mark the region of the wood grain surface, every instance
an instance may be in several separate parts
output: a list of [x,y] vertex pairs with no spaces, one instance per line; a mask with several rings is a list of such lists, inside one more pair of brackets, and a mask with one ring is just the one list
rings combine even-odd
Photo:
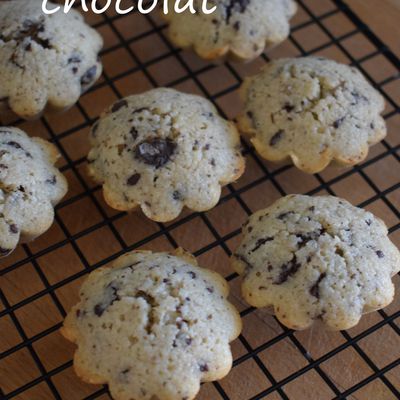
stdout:
[[381,39],[385,43],[395,52],[397,56],[400,56],[400,26],[399,22],[400,4],[400,0],[346,0],[347,3],[360,17]]
[[[40,121],[26,122],[21,125],[29,134],[57,140],[64,152],[60,162],[69,181],[70,191],[57,211],[57,220],[49,231],[28,246],[20,247],[9,257],[0,261],[2,300],[0,304],[0,348],[7,356],[0,358],[0,387],[5,395],[25,385],[26,389],[12,398],[19,400],[47,400],[56,398],[55,390],[63,400],[85,399],[103,388],[84,383],[77,378],[71,366],[74,346],[62,338],[58,332],[64,313],[78,300],[78,291],[88,268],[101,266],[108,257],[115,258],[138,242],[141,249],[166,250],[173,248],[171,242],[161,231],[161,226],[148,220],[140,213],[125,214],[114,211],[104,203],[100,189],[87,177],[85,157],[89,148],[87,118],[94,121],[101,111],[120,96],[141,92],[155,86],[170,85],[180,90],[213,96],[216,103],[227,116],[233,118],[240,108],[237,92],[225,89],[238,86],[237,76],[242,78],[255,72],[266,62],[261,58],[248,65],[220,65],[210,68],[190,51],[178,52],[180,60],[171,54],[163,35],[162,22],[156,16],[151,20],[137,14],[116,18],[111,25],[102,23],[98,29],[105,39],[105,52],[102,58],[105,74],[93,90],[83,96],[79,104],[64,114],[49,116]],[[395,329],[400,327],[400,317],[381,327],[384,315],[378,312],[364,316],[360,324],[346,333],[322,331],[319,327],[287,336],[273,317],[261,309],[244,316],[243,340],[233,342],[234,358],[238,359],[256,348],[258,357],[243,359],[220,384],[231,400],[247,400],[304,368],[304,373],[284,385],[282,390],[290,400],[326,400],[336,397],[332,385],[344,391],[363,381],[384,367],[400,359],[400,341]],[[361,172],[328,168],[318,176],[307,175],[293,168],[284,169],[271,178],[265,175],[265,168],[272,174],[281,167],[248,156],[246,173],[234,186],[240,193],[240,198],[252,212],[269,205],[283,193],[305,193],[317,188],[315,194],[327,193],[320,186],[322,182],[328,183],[331,190],[355,204],[366,204],[366,208],[385,220],[390,228],[400,223],[392,208],[400,209],[400,188],[393,189],[399,182],[400,173],[399,164],[394,155],[388,155],[384,143],[372,147],[367,161],[377,159],[373,164],[362,164]],[[168,224],[170,239],[198,256],[199,263],[227,276],[231,273],[227,255],[239,242],[238,230],[247,217],[246,211],[235,196],[230,196],[214,209],[200,216],[185,211],[178,220]],[[301,7],[292,24],[301,27],[293,32],[293,38],[304,50],[350,63],[349,54],[359,60],[377,50],[360,32],[346,36],[356,28],[349,19],[338,12],[322,20],[323,27],[309,21],[309,14]],[[381,38],[400,55],[400,8],[397,0],[348,0],[348,2]],[[387,82],[382,89],[400,104],[400,80],[389,80],[399,73],[380,53],[364,60],[360,67],[376,82]],[[368,383],[347,397],[354,400],[396,400],[386,383],[400,389],[400,365]],[[392,113],[388,119],[389,133],[386,141],[392,146],[400,145],[400,116]],[[267,54],[272,58],[301,55],[301,50],[291,41],[287,41]],[[303,1],[315,15],[323,15],[335,8],[331,0],[307,0]],[[198,398],[204,400],[223,399],[214,385],[205,384]],[[239,294],[240,279],[231,280],[233,301],[241,311],[247,309]],[[400,297],[398,293],[395,300],[385,311],[389,317],[400,310]],[[103,22],[103,16],[86,15],[91,24]],[[400,229],[389,236],[400,247]],[[268,400],[282,399],[277,391],[263,397]],[[307,367],[312,359],[321,361],[317,369]],[[329,35],[344,38],[325,47],[331,41]],[[196,71],[194,76],[187,76],[185,65]],[[319,359],[343,345],[334,356]],[[344,346],[350,338],[357,338],[354,346]],[[368,336],[362,333],[375,326],[379,327]],[[376,192],[385,192],[387,201],[380,199]],[[397,275],[394,280],[400,294],[400,279]],[[110,399],[109,394],[101,392],[99,399]],[[393,105],[388,101],[386,113],[393,111]],[[128,42],[127,46],[120,46],[121,37]],[[137,67],[139,63],[146,66],[146,72]],[[12,313],[3,313],[7,307],[12,307]],[[223,195],[229,195],[231,190],[224,188]],[[220,244],[221,237],[226,246]]]

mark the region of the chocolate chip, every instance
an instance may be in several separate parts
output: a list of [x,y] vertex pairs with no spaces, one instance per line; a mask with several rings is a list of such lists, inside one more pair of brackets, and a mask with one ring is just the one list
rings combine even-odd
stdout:
[[178,191],[174,191],[172,196],[174,200],[179,201],[183,200],[182,194]]
[[380,250],[377,250],[376,253],[378,257],[379,258],[383,258],[384,257],[384,253]]
[[365,223],[369,226],[372,224],[372,220],[370,219],[366,220],[365,219]]
[[30,40],[36,43],[42,47],[46,49],[50,49],[53,47],[50,43],[49,39],[44,39],[38,35],[45,31],[44,24],[42,21],[38,21],[38,22],[30,20],[25,20],[23,23],[23,27],[14,37],[8,39],[15,39],[19,45],[21,43],[26,39]]
[[141,264],[141,261],[137,261],[139,262],[136,262],[132,264],[131,265],[124,268],[124,269],[128,269],[131,271],[129,272],[134,272],[135,270],[134,266],[135,267],[137,265]]
[[291,211],[283,213],[282,213],[277,216],[277,219],[282,220],[286,219],[289,216],[295,213],[293,212],[295,211]]
[[208,372],[209,370],[209,368],[207,364],[205,363],[206,364],[201,364],[199,367],[201,372]]
[[305,247],[309,241],[316,241],[319,237],[325,233],[325,231],[324,229],[320,229],[312,232],[296,234],[296,236],[299,240],[299,248]]
[[8,166],[4,164],[0,164],[0,169],[8,169]]
[[133,126],[130,130],[130,133],[133,139],[136,140],[138,136],[138,132],[136,128],[134,127]]
[[195,140],[193,144],[192,149],[194,151],[198,150],[199,141],[197,140]]
[[241,30],[240,29],[240,21],[236,21],[233,26],[233,28],[237,31]]
[[298,264],[296,255],[294,255],[291,261],[281,266],[281,271],[278,277],[273,283],[279,285],[287,281],[289,277],[290,277],[296,274],[296,272],[300,269],[301,265],[301,263],[299,263]]
[[352,97],[353,95],[354,101],[351,105],[355,105],[359,103],[360,101],[364,101],[368,103],[368,101],[367,97],[363,95],[356,91],[351,92]]
[[150,110],[146,107],[143,107],[135,110],[133,110],[132,115],[136,114],[137,113],[141,113],[143,111],[147,111],[145,110],[149,111]]
[[214,114],[211,112],[205,112],[201,114],[202,116],[207,118],[208,119],[212,119],[214,118]]
[[279,130],[278,132],[274,134],[270,140],[269,144],[270,146],[274,146],[283,139],[284,132],[283,130]]
[[207,291],[210,293],[214,293],[214,288],[212,287],[207,287]]
[[135,173],[127,179],[127,185],[132,186],[136,185],[140,179],[141,178],[141,174],[137,173]]
[[183,323],[188,324],[188,321],[184,319],[180,318],[178,318],[177,322],[176,320],[176,325],[178,329],[181,329],[183,327]]
[[191,271],[186,272],[191,276],[192,279],[196,279],[197,276],[195,272]]
[[9,60],[10,60],[10,62],[19,68],[23,70],[25,70],[25,66],[20,64],[18,60],[18,57],[16,52],[14,52],[11,56]]
[[9,146],[13,147],[17,149],[22,149],[22,146],[18,143],[14,141],[10,141],[10,142],[5,143]]
[[177,146],[172,140],[168,139],[154,138],[143,142],[137,145],[135,149],[135,157],[146,164],[159,168],[168,162],[174,153]]
[[[82,317],[86,316],[86,312],[85,310],[77,309],[76,311],[76,315],[78,318],[82,318]],[[95,345],[94,348],[96,347]]]
[[262,246],[266,243],[274,240],[274,238],[272,237],[265,237],[267,238],[262,238],[258,239],[255,246],[250,252],[252,253],[256,251]]
[[97,66],[95,65],[93,66],[87,70],[81,78],[81,83],[84,87],[85,86],[91,83],[94,79],[97,73]]
[[128,104],[128,102],[124,99],[123,99],[119,101],[115,103],[114,103],[111,109],[112,114],[113,113],[118,111],[122,108],[127,106]]
[[106,310],[106,306],[105,308],[102,304],[96,304],[94,308],[94,312],[97,316],[101,317],[105,310]]
[[211,159],[210,163],[214,168],[216,165],[216,163],[214,157],[213,159]]
[[326,273],[322,273],[318,279],[313,286],[309,289],[310,294],[318,299],[320,298],[319,287],[320,282],[326,277]]
[[94,308],[94,312],[97,316],[101,317],[104,312],[115,302],[120,300],[120,296],[118,294],[119,286],[118,282],[112,281],[106,287],[104,291],[104,296],[106,299],[104,302],[96,304]]
[[229,0],[228,4],[225,7],[226,11],[225,16],[226,23],[229,24],[231,18],[234,13],[243,13],[247,10],[246,9],[250,2],[250,0]]
[[283,107],[284,110],[288,113],[292,112],[295,108],[294,106],[289,103],[285,103],[285,105]]
[[192,338],[189,337],[185,339],[185,343],[188,345],[191,345],[192,341]]
[[76,63],[80,63],[81,61],[81,60],[80,56],[76,55],[72,55],[67,61],[68,64]]
[[18,227],[16,227],[18,226],[14,224],[10,224],[9,227],[10,232],[13,234],[17,234],[19,231]]
[[55,175],[53,175],[53,176],[45,181],[45,183],[49,184],[54,185],[57,183],[57,179]]
[[340,118],[333,123],[333,127],[336,129],[338,129],[342,124],[346,117],[345,116],[341,118]]

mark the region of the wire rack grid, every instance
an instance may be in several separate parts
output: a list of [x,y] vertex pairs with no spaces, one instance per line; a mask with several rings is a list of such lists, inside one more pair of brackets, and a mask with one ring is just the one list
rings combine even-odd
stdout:
[[[169,250],[180,245],[191,251],[199,258],[200,264],[210,266],[226,276],[232,287],[232,301],[240,308],[245,330],[233,344],[234,366],[229,376],[220,382],[203,385],[198,399],[319,399],[368,399],[387,400],[400,398],[400,304],[398,299],[387,309],[365,316],[357,327],[348,331],[329,333],[311,329],[305,332],[294,332],[283,327],[273,317],[245,305],[239,298],[240,282],[229,268],[228,258],[237,244],[241,225],[251,213],[288,193],[329,194],[338,195],[374,212],[388,222],[391,240],[400,246],[400,89],[399,60],[342,0],[300,0],[291,35],[288,41],[249,65],[226,63],[215,65],[204,62],[191,53],[173,47],[166,37],[166,26],[155,14],[141,15],[137,12],[124,16],[110,12],[100,15],[87,15],[88,20],[105,37],[105,47],[101,55],[105,67],[101,80],[64,116],[45,117],[35,122],[14,121],[29,133],[44,137],[56,144],[62,156],[61,169],[69,180],[70,192],[57,208],[55,223],[49,232],[34,242],[20,247],[8,258],[1,261],[0,318],[0,398],[5,399],[111,399],[106,387],[87,385],[79,381],[72,371],[73,346],[61,338],[58,332],[67,311],[77,300],[78,288],[87,273],[114,260],[126,251],[140,248]],[[387,104],[385,115],[390,132],[386,140],[372,149],[367,160],[352,169],[342,170],[328,169],[321,174],[306,176],[289,165],[274,165],[262,160],[244,140],[244,152],[247,158],[247,171],[240,181],[225,188],[219,206],[206,213],[185,212],[178,220],[168,224],[152,223],[139,214],[127,214],[110,209],[103,201],[100,187],[93,185],[86,175],[87,132],[103,108],[118,98],[154,87],[167,86],[203,95],[210,99],[224,116],[233,117],[238,110],[237,90],[244,76],[253,73],[271,57],[310,55],[326,56],[357,66],[385,97]],[[400,276],[395,276],[395,285],[400,289]]]

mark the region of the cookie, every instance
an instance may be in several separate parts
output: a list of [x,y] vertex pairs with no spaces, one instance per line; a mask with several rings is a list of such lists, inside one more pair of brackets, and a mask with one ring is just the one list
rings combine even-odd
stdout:
[[288,36],[290,32],[289,21],[298,8],[293,0],[224,0],[209,2],[208,6],[209,10],[216,5],[217,9],[211,14],[202,13],[201,0],[195,1],[197,13],[193,15],[188,8],[182,13],[174,13],[173,8],[173,1],[169,1],[170,11],[162,16],[169,22],[169,36],[176,45],[183,48],[193,47],[198,55],[206,59],[215,59],[227,55],[235,60],[244,61],[249,61],[260,55],[266,47],[269,48],[283,42]]
[[240,151],[240,139],[234,124],[221,118],[212,104],[202,97],[186,94],[170,89],[160,88],[119,100],[110,107],[93,127],[90,135],[92,148],[88,156],[89,172],[96,182],[103,183],[105,201],[115,209],[128,211],[140,206],[146,216],[153,220],[163,222],[171,220],[178,216],[184,205],[195,211],[205,211],[216,205],[221,195],[221,185],[225,185],[238,179],[244,171],[244,160]]
[[30,138],[22,131],[16,128],[0,127],[0,258],[12,253],[19,241],[24,242],[32,240],[46,231],[53,222],[54,214],[54,207],[67,192],[67,183],[65,177],[53,166],[58,157],[57,149],[48,142],[39,138]]
[[180,249],[173,254],[142,251],[128,253],[116,260],[111,268],[101,268],[91,273],[81,288],[79,302],[68,314],[61,331],[64,336],[78,345],[74,358],[74,369],[82,379],[90,383],[107,383],[114,400],[192,400],[200,389],[200,382],[207,382],[223,378],[231,370],[232,358],[229,342],[237,338],[241,330],[241,319],[234,306],[226,300],[229,290],[227,282],[217,273],[198,267],[195,258]]
[[[76,10],[72,9],[66,14],[60,11],[50,15],[43,14],[40,3],[36,0],[20,0],[18,1],[0,1],[0,111],[3,115],[10,111],[25,119],[31,119],[40,116],[43,111],[48,109],[63,110],[76,103],[82,92],[86,91],[100,76],[102,67],[98,59],[99,52],[102,47],[102,40],[99,34],[85,23],[82,16]],[[55,4],[49,3],[49,9],[54,8]]]
[[310,327],[317,320],[329,329],[336,330],[349,329],[358,323],[362,314],[383,308],[393,300],[394,286],[391,279],[400,269],[400,253],[387,236],[388,232],[385,224],[371,213],[353,206],[346,201],[332,196],[311,197],[302,195],[289,195],[277,201],[271,206],[252,215],[243,229],[243,238],[232,259],[233,268],[243,276],[242,292],[246,301],[254,307],[272,307],[275,314],[281,323],[292,329],[304,329]]
[[271,62],[257,75],[246,79],[241,89],[241,94],[246,108],[238,119],[239,130],[249,135],[257,151],[267,160],[278,161],[290,158],[299,169],[309,173],[321,172],[331,161],[343,166],[350,166],[361,162],[367,155],[369,146],[375,144],[386,136],[386,126],[381,114],[385,106],[383,98],[367,81],[356,68],[341,64],[322,58],[308,57],[295,59],[283,59]]

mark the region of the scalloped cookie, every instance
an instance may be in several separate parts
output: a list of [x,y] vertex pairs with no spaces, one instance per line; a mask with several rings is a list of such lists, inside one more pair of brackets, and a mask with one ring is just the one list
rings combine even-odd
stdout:
[[30,241],[45,232],[53,222],[54,214],[54,207],[67,192],[67,181],[54,165],[58,157],[56,147],[41,138],[30,138],[22,131],[16,128],[0,127],[0,257],[8,255],[15,249],[19,241],[24,242]]
[[90,383],[108,383],[112,395],[115,400],[192,400],[200,389],[200,382],[207,382],[223,378],[231,370],[232,356],[229,343],[237,337],[241,330],[241,319],[234,306],[226,300],[229,290],[227,282],[217,273],[198,267],[195,258],[179,249],[174,254],[145,251],[127,253],[115,261],[111,268],[101,268],[91,273],[81,288],[80,301],[68,314],[61,332],[68,339],[76,343],[78,347],[74,357],[74,369],[82,379]]
[[[40,2],[33,0],[22,0],[18,1],[0,1],[0,112],[4,114],[10,111],[25,119],[30,119],[40,116],[42,112],[48,109],[61,110],[65,109],[76,103],[82,93],[90,87],[100,76],[102,68],[98,55],[103,43],[101,36],[93,29],[85,23],[80,13],[72,8],[66,15],[61,11],[51,15],[47,15],[42,12]],[[55,4],[49,3],[49,9],[53,8]]]
[[193,47],[198,55],[206,59],[214,59],[227,55],[242,61],[249,61],[260,55],[266,47],[269,48],[282,42],[287,38],[290,32],[289,21],[298,8],[294,0],[221,0],[208,2],[208,10],[216,5],[217,9],[211,14],[203,14],[200,1],[195,2],[197,13],[192,15],[188,9],[179,14],[174,12],[172,6],[175,1],[170,1],[170,13],[161,15],[170,23],[168,32],[171,39],[177,46],[184,48]]
[[232,259],[233,268],[243,276],[242,293],[248,303],[256,307],[272,307],[279,321],[291,329],[304,329],[309,327],[316,321],[322,322],[327,328],[335,330],[349,329],[358,323],[363,313],[380,309],[390,304],[394,296],[394,286],[391,279],[400,269],[400,253],[393,243],[389,240],[387,228],[381,220],[369,212],[353,206],[346,201],[332,196],[311,197],[302,195],[289,195],[277,201],[271,206],[252,215],[243,229],[243,238]]
[[121,210],[131,210],[140,205],[146,216],[156,221],[169,221],[178,216],[184,205],[195,211],[208,210],[216,205],[220,197],[222,186],[234,181],[240,177],[244,170],[244,159],[241,154],[239,135],[233,123],[227,121],[219,116],[214,106],[207,100],[198,96],[181,93],[171,89],[160,88],[138,95],[134,95],[118,101],[109,108],[92,128],[90,137],[92,148],[88,156],[90,173],[97,182],[103,183],[104,197],[111,207]]
[[258,75],[246,79],[241,89],[241,94],[246,108],[238,119],[239,130],[249,135],[257,151],[266,159],[272,161],[279,161],[290,157],[298,168],[309,173],[321,172],[332,160],[343,166],[351,166],[360,162],[367,156],[369,146],[381,141],[386,136],[386,126],[381,114],[385,106],[383,97],[368,82],[356,68],[323,58],[308,57],[295,59],[284,59],[273,61],[266,65]]

